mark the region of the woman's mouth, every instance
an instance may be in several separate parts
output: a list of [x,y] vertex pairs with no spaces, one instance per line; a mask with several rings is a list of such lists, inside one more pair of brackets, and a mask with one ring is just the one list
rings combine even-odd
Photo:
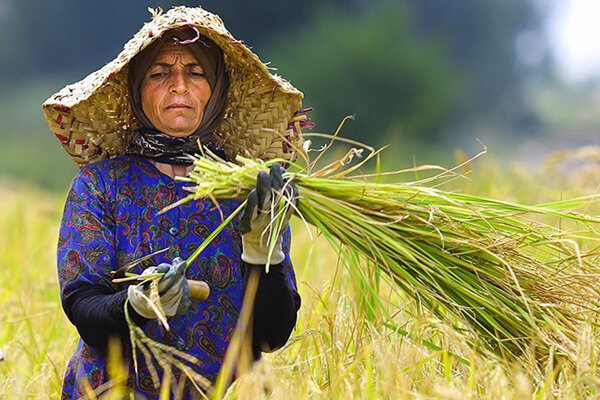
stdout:
[[173,103],[168,106],[165,108],[170,109],[176,110],[183,109],[191,109],[192,107],[186,104],[182,103]]

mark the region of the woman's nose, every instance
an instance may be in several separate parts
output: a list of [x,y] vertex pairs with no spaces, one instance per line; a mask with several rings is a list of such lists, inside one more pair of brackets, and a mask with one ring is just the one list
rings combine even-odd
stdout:
[[177,71],[172,74],[172,76],[170,88],[171,92],[179,94],[183,94],[187,92],[188,88],[188,84],[186,74],[182,71]]

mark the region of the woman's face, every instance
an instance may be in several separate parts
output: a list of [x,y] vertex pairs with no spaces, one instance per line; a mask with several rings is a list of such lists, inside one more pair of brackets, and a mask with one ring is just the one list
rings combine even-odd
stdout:
[[141,87],[142,109],[155,128],[171,136],[178,137],[185,137],[193,133],[199,126],[207,103],[211,94],[211,89],[200,64],[193,54],[186,46],[173,43],[166,43],[161,49],[144,76]]

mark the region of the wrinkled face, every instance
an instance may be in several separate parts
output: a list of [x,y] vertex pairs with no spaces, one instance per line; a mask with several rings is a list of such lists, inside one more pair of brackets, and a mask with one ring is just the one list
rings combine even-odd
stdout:
[[193,133],[199,126],[207,103],[211,94],[211,89],[200,64],[193,54],[186,46],[173,43],[166,43],[161,49],[143,78],[141,87],[142,109],[155,128],[171,136],[178,137],[184,137]]

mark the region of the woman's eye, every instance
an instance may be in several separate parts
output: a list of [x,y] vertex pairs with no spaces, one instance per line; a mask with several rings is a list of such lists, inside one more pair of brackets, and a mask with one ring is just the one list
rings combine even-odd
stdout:
[[193,72],[189,73],[194,77],[198,78],[203,77],[201,78],[205,77],[205,76],[204,72],[191,71]]
[[153,79],[160,78],[161,78],[167,75],[166,74],[165,72],[156,72],[151,74],[150,73],[150,78],[155,78]]

